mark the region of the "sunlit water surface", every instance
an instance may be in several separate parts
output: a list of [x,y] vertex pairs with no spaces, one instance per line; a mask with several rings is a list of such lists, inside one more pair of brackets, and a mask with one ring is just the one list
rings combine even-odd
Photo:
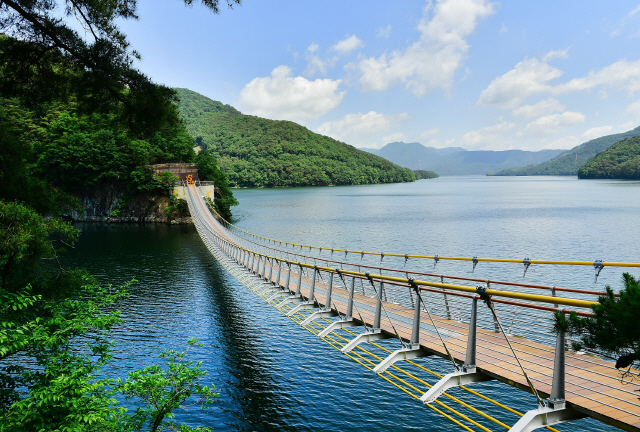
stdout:
[[[114,376],[157,362],[156,355],[165,348],[186,349],[187,338],[199,338],[206,346],[192,352],[192,358],[204,360],[208,381],[222,388],[221,397],[210,410],[185,409],[176,413],[179,420],[223,430],[261,431],[282,430],[342,430],[346,431],[427,430],[447,431],[460,429],[313,336],[264,303],[220,267],[201,242],[193,226],[171,226],[156,224],[77,224],[84,231],[79,246],[64,259],[67,265],[86,267],[104,283],[118,284],[137,279],[121,308],[124,322],[115,330],[114,362],[105,372]],[[240,205],[233,210],[236,225],[268,237],[333,248],[447,256],[623,261],[640,262],[640,182],[606,181],[581,181],[568,177],[508,178],[478,177],[447,177],[406,184],[313,188],[235,190]],[[594,288],[594,268],[578,268],[531,266],[525,282],[588,289]],[[535,399],[530,395],[494,381],[473,387],[522,411],[535,408]],[[473,277],[522,280],[523,266],[518,264],[478,264]],[[471,276],[471,263],[439,262],[437,272]],[[619,289],[621,269],[605,268],[597,282],[598,289],[609,284]],[[596,421],[585,420],[558,427],[562,430],[614,430]],[[443,359],[427,359],[425,364],[445,374],[452,369]],[[433,271],[433,261],[409,260],[406,268]],[[385,258],[385,265],[403,268],[404,260]],[[494,410],[493,415],[513,424],[513,417]],[[366,260],[379,265],[379,258]]]

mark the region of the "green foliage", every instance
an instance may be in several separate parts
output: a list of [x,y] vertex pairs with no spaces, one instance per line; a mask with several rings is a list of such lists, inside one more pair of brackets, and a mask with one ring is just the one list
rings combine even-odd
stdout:
[[632,137],[616,143],[606,150],[598,154],[578,170],[578,177],[582,179],[593,179],[597,178],[618,179],[632,179],[636,180],[640,179],[640,137]]
[[182,199],[178,198],[173,195],[170,195],[169,200],[169,204],[165,210],[165,215],[169,218],[173,218],[177,217],[181,215],[188,215],[188,207],[186,201]]
[[[113,112],[116,107],[122,120],[126,122],[130,130],[143,134],[156,129],[167,122],[166,116],[175,100],[175,92],[169,88],[150,82],[149,78],[133,67],[133,62],[141,56],[130,47],[125,35],[116,24],[123,19],[137,19],[137,1],[85,0],[66,1],[46,0],[7,0],[0,2],[0,31],[9,37],[0,38],[0,91],[6,95],[19,96],[28,106],[37,107],[50,100],[63,100],[76,92],[81,95],[79,101],[84,112]],[[201,0],[200,2],[215,13],[219,11],[220,0]],[[229,6],[239,4],[239,0],[226,0]],[[183,0],[186,5],[194,4],[194,0]],[[76,31],[81,26],[85,32]]]
[[531,165],[520,168],[507,169],[490,175],[507,176],[556,175],[578,175],[578,169],[597,154],[605,150],[614,144],[626,138],[633,137],[640,135],[640,127],[623,133],[600,137],[582,144],[546,162],[535,165]]
[[640,327],[637,320],[640,315],[640,282],[628,273],[623,273],[624,288],[620,292],[618,298],[610,286],[606,287],[607,294],[599,298],[599,304],[593,307],[594,317],[581,317],[573,313],[567,318],[564,314],[556,313],[556,331],[566,331],[580,336],[585,347],[603,351],[609,355],[618,357],[616,367],[625,368],[635,362],[637,368],[640,364]]
[[186,122],[187,129],[201,147],[212,154],[217,160],[221,170],[227,174],[230,186],[251,187],[344,185],[415,181],[413,173],[386,160],[325,136],[318,135],[295,123],[286,121],[274,121],[241,114],[237,111],[186,89],[177,89],[182,116]]
[[219,213],[225,217],[230,216],[230,207],[238,204],[229,186],[227,176],[218,166],[215,158],[207,151],[200,151],[197,156],[196,160],[199,179],[203,181],[213,181],[215,187],[214,206]]
[[[219,397],[219,392],[215,392],[215,386],[210,387],[200,384],[206,373],[201,369],[202,361],[186,360],[186,352],[179,353],[174,350],[165,349],[158,357],[166,360],[167,365],[164,369],[157,365],[147,367],[130,373],[126,380],[119,379],[116,383],[115,390],[124,395],[126,399],[136,398],[145,404],[136,410],[134,414],[124,422],[133,430],[140,430],[145,426],[149,427],[151,432],[159,430],[165,418],[173,418],[173,411],[179,408],[184,408],[187,401],[191,405],[198,405],[204,410],[213,403],[214,399]],[[191,347],[204,345],[194,339],[187,341]],[[167,427],[176,430],[178,425],[168,422]],[[209,428],[197,428],[198,431],[209,431]],[[193,430],[184,426],[179,431]]]
[[90,189],[100,185],[121,183],[136,191],[166,190],[174,186],[163,179],[154,179],[150,170],[145,167],[150,164],[177,161],[191,162],[195,157],[193,150],[193,142],[180,123],[166,130],[164,134],[159,133],[147,140],[131,138],[127,129],[119,123],[115,115],[105,114],[80,115],[69,109],[63,111],[44,128],[40,128],[33,150],[37,157],[33,171],[35,175],[67,191],[73,192]]
[[70,225],[58,219],[45,218],[30,208],[17,202],[7,202],[0,199],[0,267],[2,271],[2,289],[14,292],[29,283],[33,283],[44,278],[40,271],[43,260],[51,260],[57,262],[57,256],[62,250],[63,244],[72,245],[77,240],[79,232]]
[[432,171],[424,170],[414,170],[413,172],[417,180],[418,179],[431,179],[438,178],[439,176],[436,172]]

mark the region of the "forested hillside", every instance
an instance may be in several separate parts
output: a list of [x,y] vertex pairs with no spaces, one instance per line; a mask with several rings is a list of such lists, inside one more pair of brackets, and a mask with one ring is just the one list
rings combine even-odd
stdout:
[[276,121],[242,114],[231,106],[222,104],[187,89],[176,89],[180,100],[179,108],[189,133],[196,138],[197,145],[217,158],[220,168],[228,175],[230,186],[253,187],[340,185],[383,183],[415,181],[413,171],[398,166],[382,158],[357,149],[351,146],[328,137],[317,134],[295,123],[287,121]]
[[576,175],[579,168],[583,166],[586,162],[600,152],[610,147],[615,143],[627,138],[640,135],[640,127],[623,133],[605,136],[591,140],[576,147],[546,162],[535,165],[531,165],[520,168],[506,169],[489,175],[508,176],[556,175]]
[[519,150],[491,151],[489,150],[469,151],[459,147],[437,148],[427,147],[417,142],[412,143],[394,142],[386,145],[381,149],[369,151],[383,157],[398,165],[416,170],[421,169],[434,171],[441,175],[460,175],[485,174],[505,168],[519,167],[548,160],[563,152],[562,150],[544,150],[535,152]]
[[598,178],[603,179],[640,179],[640,136],[619,141],[606,150],[598,154],[578,170],[578,177],[582,179],[594,179]]

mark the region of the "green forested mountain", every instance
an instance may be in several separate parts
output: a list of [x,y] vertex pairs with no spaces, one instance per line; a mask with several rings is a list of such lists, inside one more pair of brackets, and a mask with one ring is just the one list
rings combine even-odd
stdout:
[[535,165],[531,165],[519,168],[506,169],[489,175],[508,176],[552,175],[576,175],[579,168],[583,166],[586,162],[600,152],[610,147],[615,143],[627,138],[640,135],[640,127],[623,133],[605,136],[591,140],[576,147],[546,162]]
[[242,114],[231,106],[222,104],[187,89],[176,89],[180,100],[179,105],[180,113],[185,121],[188,132],[195,138],[198,145],[216,158],[221,169],[228,174],[230,186],[252,187],[338,185],[382,183],[414,181],[415,177],[412,171],[398,166],[382,158],[357,149],[351,146],[328,137],[317,134],[295,123],[287,121],[276,121]]
[[451,147],[439,149],[425,146],[417,142],[412,143],[394,142],[386,145],[382,149],[368,151],[385,158],[401,166],[416,170],[421,169],[434,171],[441,175],[459,175],[486,174],[490,172],[507,168],[524,166],[529,164],[538,163],[548,160],[563,152],[562,150],[544,150],[535,152],[518,150],[492,151],[488,150],[470,151],[460,147]]
[[614,144],[604,151],[599,153],[578,170],[578,177],[582,179],[593,179],[597,178],[616,179],[640,179],[640,136],[625,139]]

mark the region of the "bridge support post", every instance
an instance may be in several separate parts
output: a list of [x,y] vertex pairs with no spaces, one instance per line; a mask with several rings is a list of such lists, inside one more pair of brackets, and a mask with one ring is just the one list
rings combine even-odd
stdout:
[[[381,374],[382,373],[397,361],[412,359],[431,355],[432,354],[420,346],[419,336],[420,328],[420,321],[421,303],[418,297],[414,303],[414,315],[412,333],[409,346],[395,351],[388,356],[375,367],[373,371],[377,374]],[[413,290],[416,290],[416,298],[418,289],[415,285]]]
[[420,399],[425,404],[433,402],[448,389],[474,383],[487,381],[493,378],[476,370],[477,329],[477,303],[480,296],[474,295],[472,301],[471,316],[469,325],[469,329],[465,362],[460,370],[446,375],[442,378],[427,391]]
[[352,279],[351,287],[347,288],[349,293],[346,315],[338,321],[332,323],[319,333],[317,337],[323,338],[329,335],[333,331],[342,328],[359,326],[359,324],[354,321],[352,316],[354,296],[355,286],[355,276]]
[[273,272],[274,260],[272,259],[270,260],[269,271],[269,275],[267,279],[270,284],[272,281],[272,276]]
[[366,342],[391,338],[392,336],[387,333],[381,333],[381,322],[382,302],[384,286],[382,282],[380,282],[380,287],[377,294],[377,300],[374,318],[374,322],[372,330],[358,335],[347,343],[341,350],[342,353],[347,353],[351,351],[360,344]]
[[[310,309],[315,307],[314,293],[317,274],[318,271],[316,266],[313,271],[313,275],[310,290],[309,296],[307,300],[302,302],[295,306],[292,310],[287,313],[287,317],[292,316],[299,311],[303,309]],[[301,298],[300,291],[300,280],[299,278],[298,294]],[[301,274],[302,272],[302,266],[301,268]]]
[[539,428],[583,418],[585,415],[573,409],[566,406],[565,393],[565,336],[564,332],[558,332],[556,346],[554,365],[554,369],[551,393],[546,406],[541,406],[537,409],[528,411],[508,432],[527,432]]
[[320,308],[320,310],[313,313],[303,321],[299,324],[302,326],[306,326],[316,319],[323,317],[336,316],[337,312],[331,309],[331,299],[333,283],[333,275],[331,272],[329,275],[329,281],[325,303],[324,307]]

